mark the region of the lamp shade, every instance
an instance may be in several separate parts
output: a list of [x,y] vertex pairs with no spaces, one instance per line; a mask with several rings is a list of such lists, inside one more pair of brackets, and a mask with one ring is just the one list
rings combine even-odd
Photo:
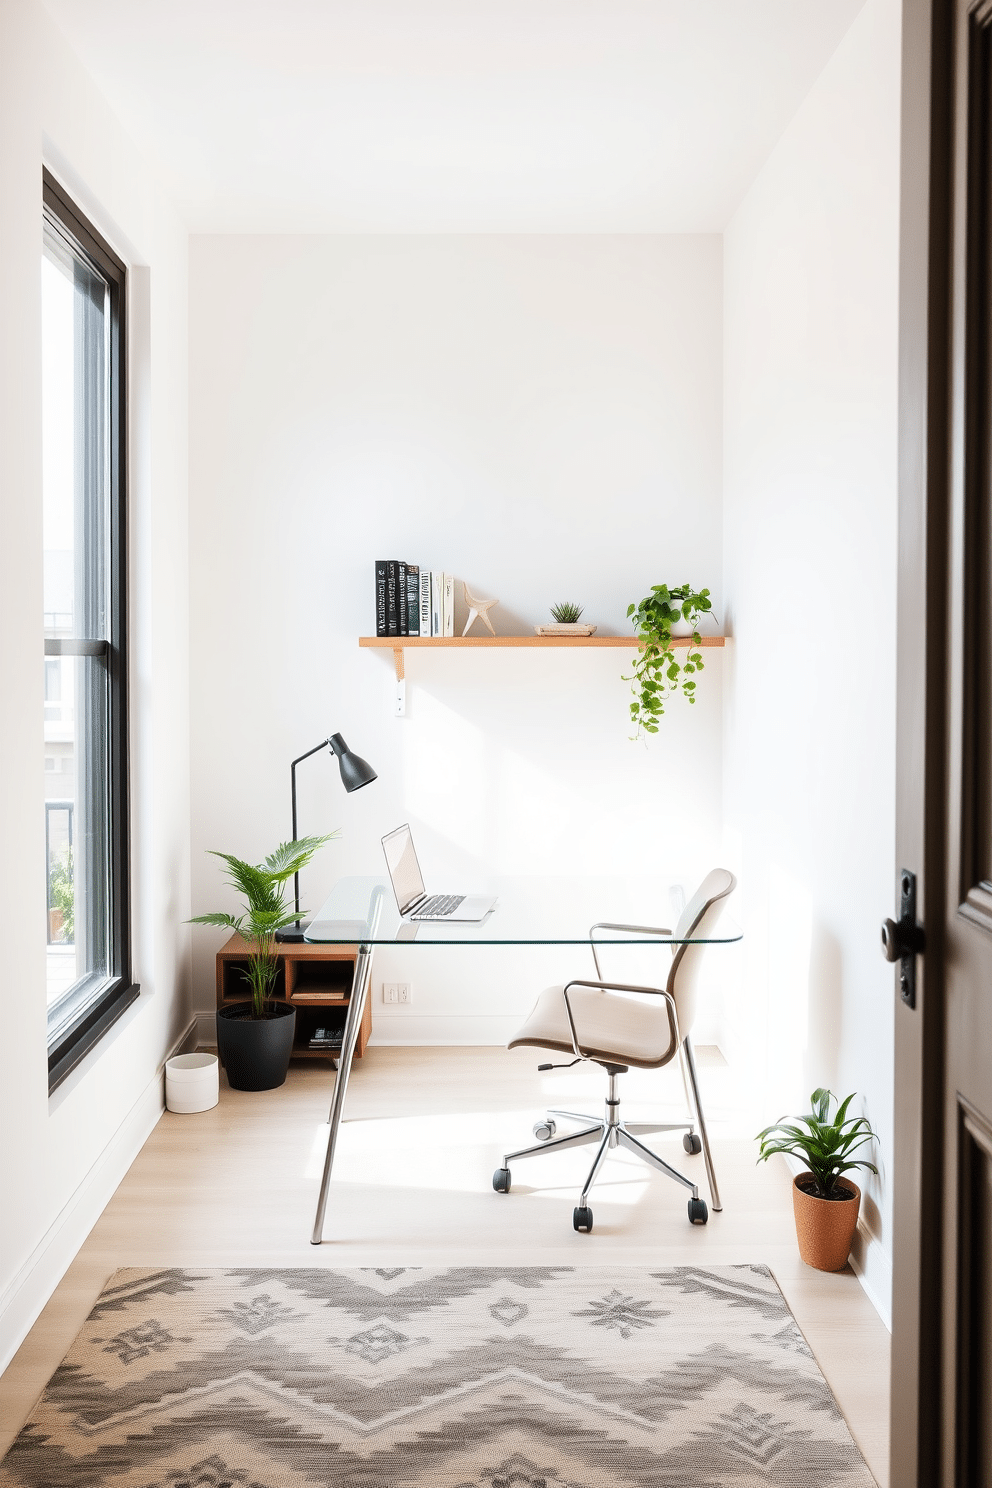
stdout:
[[376,773],[367,762],[349,750],[342,735],[338,733],[329,737],[327,743],[337,758],[342,782],[346,791],[350,793],[374,781],[377,777]]

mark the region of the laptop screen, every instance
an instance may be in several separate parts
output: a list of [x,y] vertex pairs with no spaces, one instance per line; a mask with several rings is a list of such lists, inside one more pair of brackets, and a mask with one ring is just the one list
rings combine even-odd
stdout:
[[390,877],[400,912],[404,913],[410,904],[421,897],[426,892],[409,825],[404,824],[382,838],[382,844]]

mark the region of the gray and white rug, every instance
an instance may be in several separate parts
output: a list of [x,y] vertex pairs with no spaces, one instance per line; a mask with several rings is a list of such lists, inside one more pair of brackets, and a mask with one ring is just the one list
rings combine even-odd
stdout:
[[354,1488],[749,1488],[870,1488],[873,1480],[771,1273],[762,1266],[668,1269],[559,1267],[330,1270],[125,1270],[115,1273],[0,1468],[2,1488]]

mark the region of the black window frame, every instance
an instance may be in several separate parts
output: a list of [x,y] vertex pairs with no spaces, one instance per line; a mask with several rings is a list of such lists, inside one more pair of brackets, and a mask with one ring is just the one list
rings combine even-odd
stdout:
[[47,169],[43,169],[43,206],[45,219],[83,255],[106,282],[109,290],[109,481],[110,485],[108,635],[105,641],[45,638],[45,655],[103,655],[106,661],[109,700],[108,765],[109,983],[98,998],[48,1046],[49,1094],[62,1083],[138,996],[140,989],[132,980],[130,894],[130,870],[127,576],[128,562],[127,517],[127,272],[125,264]]

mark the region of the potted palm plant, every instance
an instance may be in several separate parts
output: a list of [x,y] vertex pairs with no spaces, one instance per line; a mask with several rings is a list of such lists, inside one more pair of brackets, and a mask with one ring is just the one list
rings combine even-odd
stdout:
[[243,973],[250,993],[248,1000],[217,1009],[218,1053],[232,1088],[253,1091],[272,1089],[285,1083],[295,1032],[295,1008],[273,996],[278,973],[278,958],[275,948],[275,932],[297,920],[300,911],[285,904],[285,884],[310,861],[318,849],[337,833],[324,836],[310,836],[282,844],[259,865],[252,865],[228,853],[212,852],[225,863],[228,881],[240,894],[244,902],[241,914],[214,912],[194,917],[189,923],[226,928],[242,936],[247,946],[247,965]]
[[777,1153],[795,1156],[806,1163],[806,1170],[796,1176],[793,1183],[793,1202],[800,1256],[808,1266],[827,1271],[838,1271],[846,1265],[858,1220],[861,1192],[854,1180],[842,1176],[858,1167],[877,1173],[876,1167],[867,1159],[854,1154],[876,1138],[867,1118],[847,1116],[854,1093],[841,1102],[832,1122],[829,1113],[832,1092],[819,1087],[811,1096],[812,1111],[790,1123],[784,1119],[758,1133],[760,1162]]

